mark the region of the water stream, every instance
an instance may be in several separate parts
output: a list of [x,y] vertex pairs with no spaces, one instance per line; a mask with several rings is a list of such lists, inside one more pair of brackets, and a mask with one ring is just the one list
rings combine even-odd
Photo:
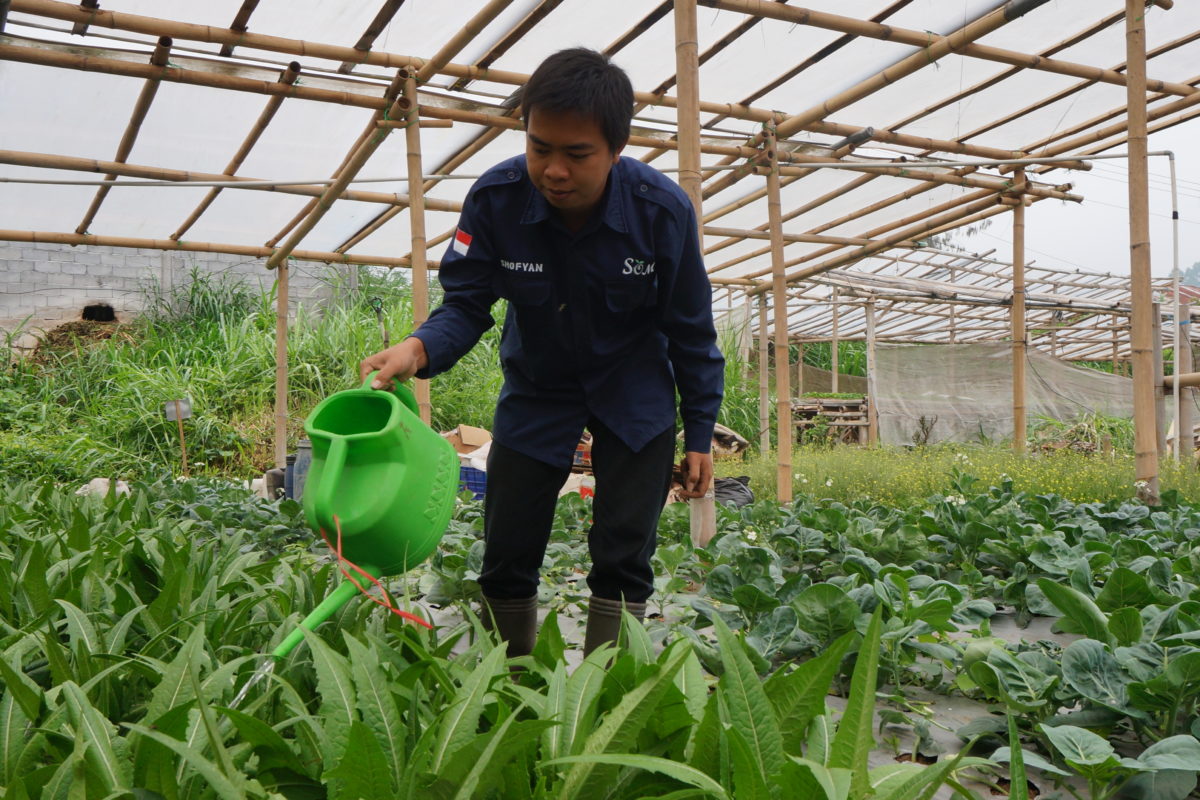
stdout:
[[263,680],[275,670],[276,660],[273,656],[264,656],[268,660],[255,671],[241,688],[235,696],[229,707],[237,709],[247,696],[252,688]]

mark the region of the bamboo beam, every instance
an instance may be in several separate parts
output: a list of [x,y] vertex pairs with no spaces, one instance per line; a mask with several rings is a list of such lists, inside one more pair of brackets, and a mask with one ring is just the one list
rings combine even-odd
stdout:
[[697,17],[695,0],[675,0],[673,7],[676,67],[679,102],[676,110],[679,172],[678,182],[691,201],[699,227],[698,231],[701,247],[703,242],[702,205],[700,166],[700,138]]
[[[58,0],[11,0],[15,10],[51,18],[72,21],[85,18],[92,24],[131,32],[169,35],[178,40],[233,44],[296,56],[329,59],[339,61],[354,60],[387,68],[428,67],[432,61],[418,57],[374,51],[363,53],[352,48],[251,33],[237,34],[224,29],[116,12],[98,11],[90,15],[81,13],[78,7]],[[530,76],[522,73],[446,63],[435,72],[453,77],[485,80],[516,86],[524,85]],[[787,116],[778,112],[728,103],[700,101],[701,113],[723,114],[735,118],[758,122],[783,120]],[[916,147],[931,141],[954,152],[996,158],[997,150],[959,143],[910,136],[896,132],[886,132],[892,143]],[[635,102],[674,108],[678,98],[668,95],[658,96],[648,92],[635,92]],[[814,131],[829,123],[813,122]],[[190,82],[204,80],[193,75],[186,75]],[[645,146],[663,146],[663,139]],[[162,76],[164,80],[176,79],[169,74]],[[788,153],[780,153],[781,160],[787,160]],[[367,108],[378,104],[358,103]],[[921,33],[921,41],[926,43],[927,35]],[[0,59],[9,57],[0,50]]]
[[[86,35],[89,26],[89,22],[85,20],[79,20],[74,23],[72,27],[72,34],[81,36]],[[82,10],[91,11],[99,8],[99,0],[81,0],[79,7]]]
[[[227,187],[248,190],[314,197],[319,197],[326,191],[325,187],[312,185],[263,185],[271,182],[259,178],[187,171],[57,155],[5,150],[0,150],[0,163],[22,166],[107,174],[153,180],[179,182],[208,182],[217,181],[243,183],[248,185]],[[340,194],[341,198],[365,202],[408,207],[410,199],[407,195],[359,190],[344,190]],[[461,202],[425,198],[426,208],[440,211],[461,212]]]
[[[429,294],[427,264],[426,233],[423,181],[422,155],[417,83],[417,76],[406,70],[404,85],[404,97],[408,105],[405,133],[407,150],[407,178],[409,195],[412,200],[409,208],[411,245],[412,275],[413,329],[418,328],[429,316]],[[421,420],[428,425],[431,421],[432,406],[428,379],[414,379],[415,395]]]
[[[1012,180],[997,177],[989,179],[990,176],[970,177],[949,172],[942,173],[927,169],[907,168],[900,166],[875,166],[875,162],[865,162],[863,167],[849,167],[851,171],[875,173],[914,180],[961,186],[1000,192],[1008,191],[1012,185]],[[1083,197],[1052,188],[1029,185],[1027,193],[1034,196],[1081,202]],[[783,175],[802,175],[808,172],[807,168],[783,166],[779,169]],[[813,158],[814,161],[829,163],[849,163],[836,159]]]
[[1132,347],[1135,438],[1135,471],[1139,497],[1149,504],[1157,504],[1159,496],[1158,457],[1154,388],[1155,376],[1153,365],[1153,310],[1151,306],[1147,152],[1147,120],[1145,62],[1145,28],[1141,0],[1126,0],[1126,58],[1129,80],[1127,88],[1128,122],[1128,181],[1131,267],[1130,286],[1132,305]]
[[[779,6],[759,0],[699,0],[701,5],[861,36],[906,44],[936,52],[943,51],[955,44],[952,40],[960,31],[943,37],[928,32],[869,22],[860,19],[791,6]],[[974,43],[973,39],[983,35],[966,37],[968,43],[958,43],[953,49],[958,55],[1094,80],[1120,86],[1126,86],[1126,76],[1110,70]],[[988,18],[998,14],[1014,19],[1043,4],[1037,0],[1014,0],[973,23],[982,26],[995,23]],[[1155,80],[1147,82],[1151,89],[1185,95],[1189,93],[1177,84]],[[777,134],[783,137],[785,128],[781,125]]]
[[[841,246],[861,246],[871,244],[873,240],[864,238],[835,236],[812,234],[797,234],[780,232],[781,241],[792,243],[808,243],[829,244]],[[704,235],[716,236],[737,237],[738,241],[746,239],[765,240],[772,240],[772,234],[768,231],[739,229],[705,225],[702,231]],[[897,246],[918,247],[915,241],[902,242]]]
[[419,84],[427,83],[432,77],[442,71],[446,65],[490,23],[511,4],[512,0],[491,0],[479,11],[430,59],[422,64],[416,72],[416,79]]
[[[243,0],[240,8],[229,28],[230,32],[240,35],[247,33],[249,19],[258,4],[259,0]],[[232,56],[236,42],[230,40],[220,49],[220,55],[227,58]]]
[[879,444],[878,415],[877,365],[876,346],[876,308],[874,299],[867,302],[865,311],[866,333],[866,358],[868,409],[868,434],[867,441],[869,446],[874,447]]
[[[264,246],[112,236],[58,232],[5,230],[0,228],[0,241],[7,241],[117,247],[173,251],[221,253],[258,258],[269,258],[276,250]],[[371,265],[393,268],[412,266],[409,259],[365,254],[304,250],[295,250],[289,255],[292,259],[318,262]]]
[[[560,5],[563,0],[541,0],[526,16],[474,63],[475,68],[486,69],[521,40],[527,34],[543,19]],[[450,88],[451,92],[464,91],[472,82],[466,78],[460,78]]]
[[[383,5],[353,47],[356,51],[365,52],[370,51],[376,39],[392,20],[405,0],[384,0]],[[341,74],[350,74],[359,62],[346,60],[338,67],[337,72]]]
[[[1200,372],[1180,373],[1178,382],[1181,389],[1188,389],[1200,387]],[[1162,376],[1165,391],[1172,392],[1174,381],[1173,376]]]
[[766,297],[762,293],[758,297],[758,316],[759,320],[757,341],[758,347],[759,381],[759,428],[760,450],[763,454],[768,453],[771,447],[771,440],[769,404],[769,358],[768,353]]
[[[132,150],[142,125],[157,92],[160,81],[156,78],[147,78],[135,103],[125,130],[119,143],[114,161],[124,162]],[[100,186],[82,220],[76,228],[76,233],[86,233],[96,214],[112,186]],[[166,65],[172,41],[169,37],[160,37],[150,57],[150,65],[160,69]],[[116,175],[106,175],[106,180],[114,180]]]
[[779,175],[776,153],[777,142],[773,126],[768,126],[765,147],[769,167],[767,176],[768,194],[767,208],[771,235],[772,289],[773,297],[777,442],[777,497],[780,503],[790,503],[792,499],[792,456],[794,429],[792,422],[787,317],[788,299],[784,268]]
[[839,328],[840,317],[839,292],[835,287],[832,292],[832,319],[830,345],[831,365],[831,392],[838,393],[839,389],[839,363],[840,351]]
[[[295,228],[282,245],[268,260],[265,266],[269,269],[276,268],[323,217],[386,138],[391,129],[378,129],[373,126],[374,119],[368,126],[359,144],[350,154],[344,167],[339,171],[335,181],[328,186],[318,199],[316,205]],[[398,115],[408,110],[410,106],[409,102],[404,96],[398,96],[381,118]],[[406,70],[399,73],[406,78],[411,72]]]
[[[283,95],[275,95],[268,100],[263,110],[234,155],[223,171],[223,175],[234,176],[275,115],[284,100]],[[200,217],[209,207],[222,190],[214,186],[183,223],[170,235],[170,239],[179,239]],[[280,74],[279,82],[286,85],[293,85],[298,77],[301,69],[299,62],[294,61]]]
[[287,355],[288,333],[288,288],[289,266],[285,260],[280,264],[276,274],[276,293],[275,368],[274,427],[274,448],[276,468],[285,468],[287,451],[288,387],[288,368]]
[[[1025,279],[1025,231],[1026,217],[1023,196],[1018,189],[1017,197],[1019,201],[1013,208],[1012,257],[1012,299],[1010,308],[1012,355],[1013,450],[1021,455],[1026,452],[1026,367],[1027,331],[1025,313],[1026,290]],[[1019,189],[1023,188],[1025,173],[1020,168],[1013,175]]]
[[3,34],[7,22],[7,18],[10,8],[11,0],[0,0],[0,34]]

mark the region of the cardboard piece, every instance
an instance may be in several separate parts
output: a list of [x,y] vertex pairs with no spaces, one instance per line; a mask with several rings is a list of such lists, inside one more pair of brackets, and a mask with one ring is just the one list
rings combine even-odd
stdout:
[[461,424],[450,431],[444,432],[441,435],[448,440],[459,454],[471,453],[488,443],[492,440],[490,432],[481,428]]

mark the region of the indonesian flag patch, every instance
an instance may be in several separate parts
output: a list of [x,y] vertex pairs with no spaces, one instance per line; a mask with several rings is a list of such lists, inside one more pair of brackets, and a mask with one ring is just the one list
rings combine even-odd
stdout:
[[453,248],[455,252],[462,256],[467,256],[473,237],[468,233],[459,227],[456,232],[453,244]]

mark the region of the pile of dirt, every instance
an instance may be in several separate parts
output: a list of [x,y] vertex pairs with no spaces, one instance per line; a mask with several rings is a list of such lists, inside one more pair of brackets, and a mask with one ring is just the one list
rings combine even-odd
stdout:
[[122,337],[132,342],[132,337],[128,330],[128,326],[118,322],[105,322],[86,320],[72,320],[48,331],[39,339],[33,355],[34,362],[43,363],[115,337]]

